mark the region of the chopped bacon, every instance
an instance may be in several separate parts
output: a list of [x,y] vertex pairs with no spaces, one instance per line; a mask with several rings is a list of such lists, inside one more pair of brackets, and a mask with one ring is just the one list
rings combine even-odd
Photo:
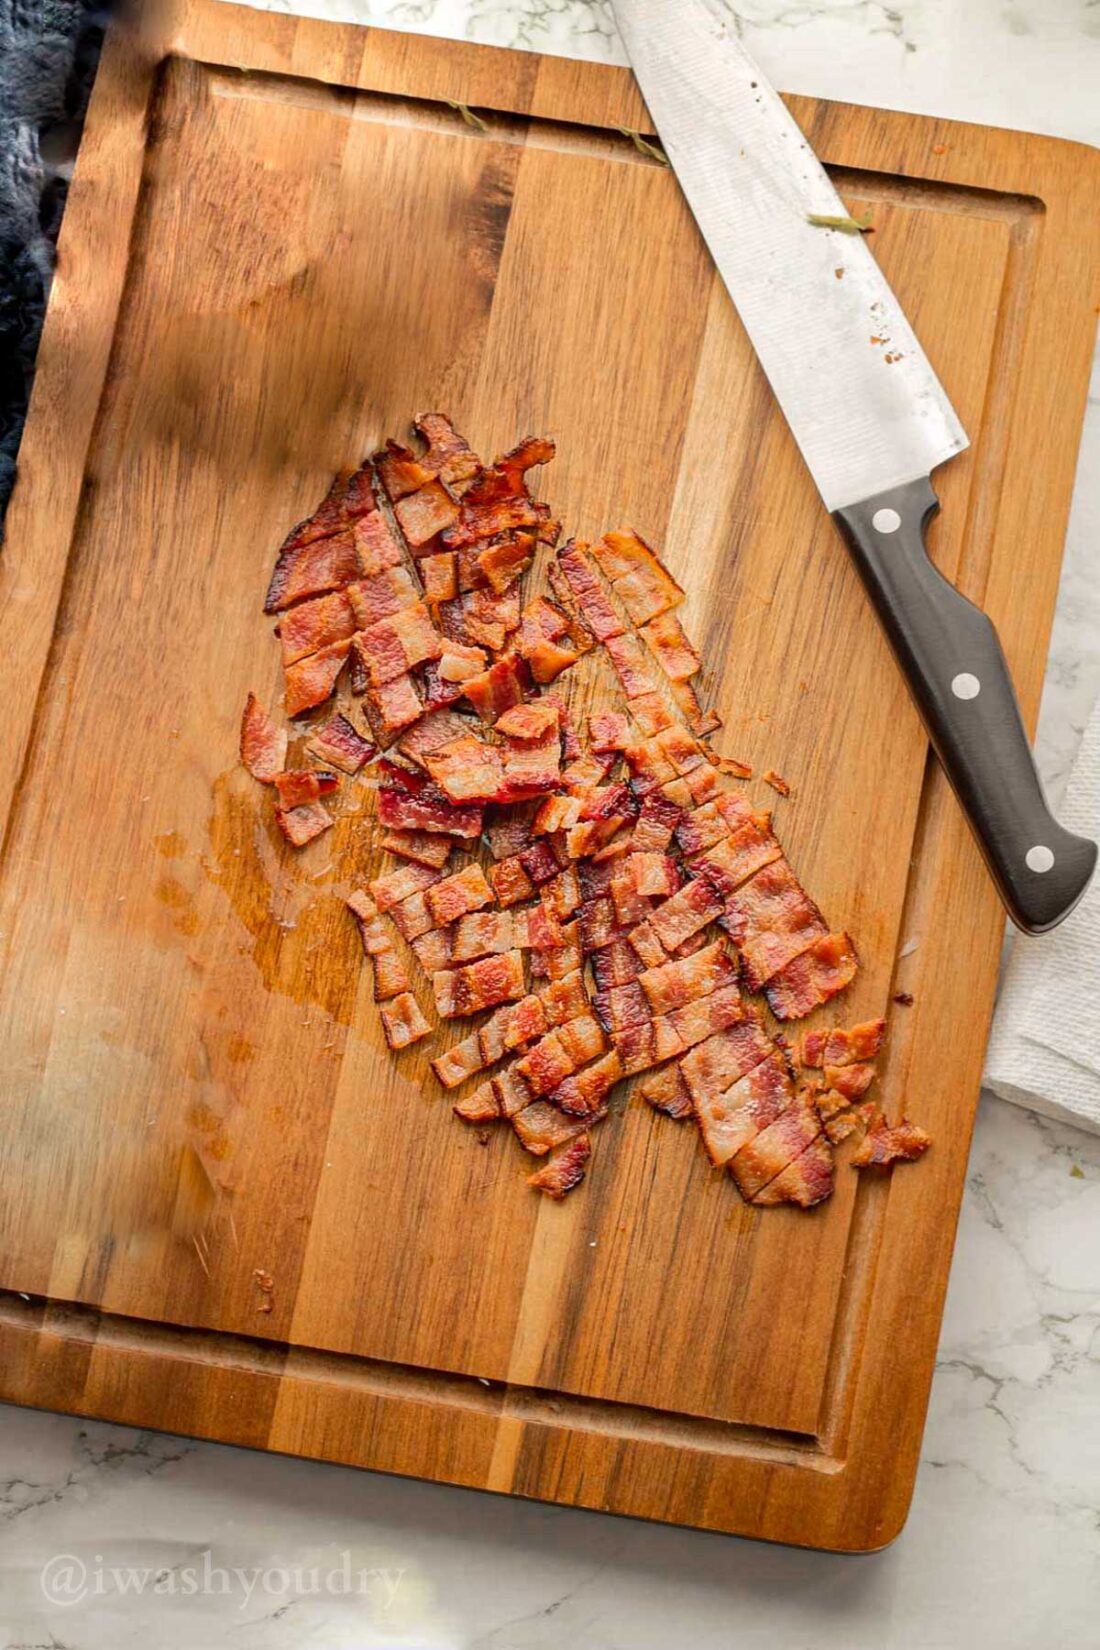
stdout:
[[597,991],[591,1001],[602,1026],[609,1034],[623,1030],[632,1025],[650,1020],[653,1016],[649,1003],[637,979],[602,991]]
[[519,740],[540,740],[549,732],[558,733],[561,719],[560,705],[546,699],[539,700],[510,709],[497,721],[497,731],[507,737]]
[[443,641],[441,654],[436,666],[441,681],[456,684],[461,684],[483,673],[487,664],[487,656],[484,649],[473,644],[454,641],[449,638]]
[[338,590],[298,604],[285,612],[275,630],[279,637],[283,666],[289,666],[330,645],[349,639],[357,627],[355,611],[347,592]]
[[289,810],[315,802],[322,796],[334,792],[340,783],[337,775],[326,770],[310,769],[290,769],[277,774],[274,781],[281,808]]
[[426,545],[431,544],[458,519],[459,507],[441,482],[433,479],[394,503],[394,515],[414,555]]
[[441,880],[432,877],[426,893],[428,907],[439,927],[446,926],[469,913],[479,910],[493,901],[493,893],[480,865],[475,862]]
[[379,790],[379,822],[388,829],[421,830],[467,839],[479,837],[482,826],[482,809],[478,806],[456,806],[424,775],[387,761],[383,766],[383,782]]
[[359,575],[359,564],[353,532],[345,532],[281,550],[268,590],[264,605],[265,613],[279,612],[306,598],[317,596],[343,588]]
[[721,986],[736,981],[737,969],[723,941],[717,941],[686,958],[670,961],[644,971],[637,978],[653,1013],[664,1014],[707,995]]
[[690,863],[693,874],[703,878],[720,899],[726,899],[759,870],[781,858],[782,850],[770,827],[770,815],[761,814],[747,820],[708,852],[692,858]]
[[618,923],[626,928],[647,919],[655,902],[638,889],[631,865],[631,856],[623,855],[611,883],[611,895]]
[[546,1100],[534,1100],[512,1115],[511,1122],[521,1145],[533,1155],[543,1156],[586,1132],[587,1128],[606,1113],[600,1112],[582,1119],[569,1118]]
[[641,625],[679,604],[685,593],[648,545],[633,532],[614,532],[606,534],[592,549],[592,554],[635,624]]
[[480,461],[446,415],[439,413],[431,412],[422,414],[414,421],[416,429],[426,443],[426,449],[419,459],[420,468],[428,476],[437,476],[457,492],[481,470]]
[[453,552],[439,552],[419,558],[417,566],[423,589],[424,598],[430,605],[452,600],[458,595],[457,558]]
[[293,717],[324,702],[332,694],[338,677],[346,662],[352,642],[345,639],[320,650],[286,668],[284,702],[287,715]]
[[478,676],[469,678],[462,684],[462,691],[483,721],[491,724],[509,709],[523,702],[530,683],[530,675],[526,662],[516,654],[507,654]]
[[677,1063],[673,1062],[643,1079],[638,1086],[638,1091],[651,1107],[676,1120],[684,1120],[694,1115],[694,1105]]
[[374,879],[368,885],[369,893],[379,910],[384,913],[414,894],[422,891],[440,882],[439,872],[431,867],[414,863],[403,865],[392,871]]
[[373,578],[404,563],[404,552],[385,514],[380,510],[356,522],[353,533],[356,568],[351,577]]
[[495,895],[501,906],[511,906],[531,896],[536,889],[518,854],[491,865],[489,872],[489,878]]
[[366,893],[356,892],[349,897],[347,904],[356,919],[364,951],[373,967],[375,1001],[381,1001],[409,990],[409,981],[403,962],[393,943],[389,930],[373,900]]
[[386,833],[381,840],[381,848],[399,856],[439,870],[444,866],[453,849],[453,840],[445,835],[417,830],[399,830]]
[[401,935],[407,942],[412,943],[432,929],[434,925],[434,920],[428,908],[424,892],[416,892],[392,907],[391,916]]
[[676,860],[665,853],[638,851],[633,841],[625,868],[635,888],[640,895],[659,898],[668,897],[678,890],[683,880]]
[[866,1130],[871,1123],[877,1110],[875,1101],[867,1101],[839,1116],[834,1116],[824,1122],[824,1132],[831,1144],[837,1145],[859,1129]]
[[501,1115],[499,1102],[494,1091],[491,1081],[485,1081],[473,1093],[451,1107],[454,1114],[466,1121],[480,1123],[498,1120]]
[[802,888],[785,858],[780,857],[747,880],[726,902],[723,922],[740,947],[746,980],[751,990],[758,990],[828,931],[820,912]]
[[534,536],[526,531],[505,536],[485,549],[478,551],[475,558],[478,569],[493,590],[499,594],[507,590],[531,564],[535,542]]
[[850,937],[845,933],[827,934],[816,940],[767,982],[765,992],[772,1013],[781,1021],[803,1017],[851,984],[858,967],[858,957]]
[[377,688],[396,678],[424,661],[438,659],[442,650],[442,643],[424,603],[418,599],[414,604],[356,633],[351,641],[366,668],[370,683]]
[[349,775],[355,775],[376,753],[376,747],[361,736],[346,717],[338,712],[311,736],[306,748],[311,755]]
[[335,824],[333,817],[320,801],[305,804],[288,810],[276,808],[275,815],[278,826],[288,841],[295,847],[302,847]]
[[607,991],[617,986],[623,985],[638,977],[642,971],[642,964],[633,948],[627,940],[620,939],[612,941],[593,954],[591,960],[597,991]]
[[625,628],[609,598],[590,558],[586,541],[576,540],[569,543],[558,553],[557,565],[569,588],[580,612],[595,638],[606,645],[607,641],[624,634]]
[[827,1088],[842,1096],[848,1103],[853,1103],[863,1098],[876,1077],[875,1067],[869,1063],[856,1062],[840,1066],[826,1066],[822,1075]]
[[628,632],[618,636],[609,638],[604,645],[628,701],[634,701],[653,692],[654,683],[646,668],[645,656],[636,636]]
[[563,1025],[586,1015],[590,1007],[582,973],[579,967],[575,965],[560,977],[551,980],[538,992],[538,1000],[542,1006],[548,1024],[555,1026]]
[[551,795],[541,803],[534,819],[533,826],[536,835],[547,835],[566,830],[579,823],[584,801],[579,796],[559,795]]
[[380,1004],[380,1013],[387,1042],[392,1050],[397,1051],[430,1034],[431,1027],[412,992],[405,991]]
[[565,1079],[549,1096],[551,1102],[567,1115],[588,1116],[601,1108],[611,1090],[623,1075],[621,1058],[614,1049],[601,1058]]
[[550,1024],[542,997],[533,993],[514,1002],[502,1005],[476,1032],[480,1057],[484,1065],[492,1064],[506,1054],[544,1035]]
[[686,812],[678,811],[679,816],[674,831],[677,843],[684,855],[690,858],[715,846],[730,834],[730,826],[718,805],[718,799]]
[[520,851],[519,857],[524,869],[534,885],[540,887],[557,875],[562,867],[550,843],[544,838],[532,842],[527,848]]
[[505,791],[504,765],[501,750],[485,743],[474,735],[466,735],[423,755],[423,762],[432,778],[452,803],[482,803],[498,799]]
[[671,951],[719,915],[723,907],[703,881],[691,881],[656,908],[649,921],[666,951]]
[[342,471],[335,477],[326,496],[316,511],[293,528],[281,545],[280,556],[299,547],[337,534],[358,518],[377,510],[369,468],[364,466],[353,471]]
[[750,1012],[739,1021],[695,1047],[685,1057],[681,1064],[682,1073],[697,1106],[708,1097],[713,1098],[721,1094],[775,1050],[774,1046],[765,1033],[756,1015]]
[[762,776],[763,780],[767,783],[783,797],[788,797],[791,793],[791,786],[782,776],[772,769],[767,769]]
[[[631,712],[642,733],[648,737],[675,724],[674,719],[657,690],[638,694],[631,701]],[[673,684],[674,690],[677,684]]]
[[850,1160],[855,1167],[884,1166],[897,1161],[912,1161],[922,1156],[931,1144],[931,1137],[921,1128],[904,1117],[895,1125],[889,1125],[881,1115],[872,1125]]
[[254,778],[265,783],[272,783],[285,766],[288,743],[288,732],[276,724],[253,693],[249,693],[242,716],[240,732],[240,754],[242,763]]
[[663,1063],[683,1052],[683,1046],[674,1027],[666,1017],[650,1020],[639,1020],[615,1032],[612,1041],[622,1061],[624,1074],[630,1075]]
[[578,926],[574,923],[562,929],[567,943],[542,951],[532,951],[530,955],[532,975],[554,981],[565,979],[583,966],[584,956],[579,946],[571,936]]
[[405,567],[398,566],[386,570],[373,577],[357,580],[347,587],[346,596],[357,623],[351,628],[367,628],[374,624],[416,604],[420,598],[418,589]]
[[491,1086],[500,1109],[501,1116],[506,1119],[512,1119],[530,1104],[531,1097],[522,1078],[516,1072],[514,1066],[508,1066],[491,1079]]
[[582,1133],[552,1152],[547,1164],[528,1178],[528,1185],[546,1194],[556,1201],[561,1201],[573,1189],[583,1181],[591,1149],[589,1134]]
[[879,1054],[885,1033],[886,1021],[879,1018],[847,1028],[836,1027],[804,1033],[802,1037],[800,1055],[802,1064],[812,1068],[828,1066],[835,1067],[872,1060]]
[[518,948],[514,913],[507,911],[478,911],[462,916],[455,925],[451,945],[449,961],[456,963],[471,961],[482,956],[498,954]]
[[774,1206],[781,1203],[792,1203],[803,1208],[812,1207],[829,1196],[833,1189],[834,1162],[831,1150],[825,1136],[821,1135],[760,1191],[751,1199],[755,1206]]
[[[410,941],[411,946],[425,973],[430,975],[451,966],[453,945],[452,930],[448,928],[429,928],[427,932],[418,933]],[[432,921],[430,910],[425,899],[425,910]]]
[[560,920],[564,920],[573,915],[582,902],[582,896],[579,879],[574,866],[566,866],[555,876],[542,885],[540,896],[545,906]]
[[532,810],[521,807],[510,807],[505,810],[494,810],[488,821],[486,835],[490,853],[495,860],[503,860],[517,854],[533,842]]
[[439,971],[431,976],[437,1011],[442,1018],[465,1016],[505,1001],[518,999],[525,994],[522,955],[518,950],[490,957],[452,969]]
[[529,437],[499,459],[495,465],[484,470],[462,498],[458,522],[444,535],[448,546],[456,549],[492,539],[517,529],[538,528],[550,516],[547,507],[533,503],[528,494],[524,477],[528,468],[546,463],[554,456],[554,444],[550,440]]
[[686,1050],[743,1019],[745,1012],[737,983],[730,983],[715,990],[672,1011],[667,1017],[668,1022],[677,1034],[681,1048]]
[[[705,1149],[716,1167],[726,1166],[759,1133],[777,1120],[794,1101],[794,1089],[785,1062],[776,1049],[758,1058],[732,1082],[723,1085],[725,1066],[714,1081],[709,1079],[709,1068],[701,1068],[701,1075],[686,1076]],[[748,1058],[767,1046],[765,1042],[753,1042]],[[701,1054],[698,1048],[689,1060]]]
[[593,752],[624,751],[632,742],[628,717],[622,713],[602,711],[589,714],[588,721],[589,743]]
[[611,941],[625,937],[629,930],[619,920],[612,900],[608,896],[586,901],[578,908],[578,919],[582,948],[587,953],[597,950]]
[[[692,681],[674,679],[671,683],[672,694],[691,731],[700,738],[714,732],[722,726],[721,718],[712,710],[706,710],[701,704]],[[751,778],[752,767],[723,757],[723,771],[742,778]]]
[[671,682],[684,682],[696,674],[702,665],[700,656],[687,637],[678,618],[669,611],[654,618],[641,628],[641,633],[657,660],[663,672]]
[[774,1122],[759,1130],[747,1144],[742,1147],[730,1163],[730,1171],[746,1201],[751,1201],[778,1175],[822,1134],[822,1126],[815,1109],[796,1097]]
[[650,921],[647,920],[632,930],[628,937],[630,945],[644,966],[648,968],[661,966],[667,959],[667,954]]
[[651,793],[645,796],[631,839],[631,852],[638,854],[644,853],[667,854],[670,847],[675,829],[682,817],[682,810],[668,799],[658,793]]
[[426,484],[432,477],[429,471],[418,461],[410,450],[393,440],[388,440],[384,449],[374,456],[379,476],[388,498],[394,502]]
[[[365,714],[373,734],[379,745],[388,746],[407,727],[418,720],[423,712],[424,707],[415,682],[410,674],[403,674],[380,686],[367,688],[363,702]],[[352,659],[362,661],[362,656],[353,649]]]

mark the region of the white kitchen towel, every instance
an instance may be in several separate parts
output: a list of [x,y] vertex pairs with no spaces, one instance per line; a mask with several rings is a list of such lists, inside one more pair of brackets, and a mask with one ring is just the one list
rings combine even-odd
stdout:
[[[1051,1117],[1100,1133],[1100,872],[1076,909],[1053,933],[1035,937],[1016,936],[1007,962],[987,1056],[984,1083],[998,1096]],[[1100,701],[1092,712],[1058,816],[1067,828],[1095,839],[1100,821]]]

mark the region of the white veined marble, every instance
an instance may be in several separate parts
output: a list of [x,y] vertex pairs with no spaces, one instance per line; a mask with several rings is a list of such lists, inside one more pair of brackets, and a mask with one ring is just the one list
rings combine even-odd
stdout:
[[[882,1555],[842,1559],[547,1507],[0,1407],[0,1645],[7,1650],[222,1650],[280,1650],[317,1644],[327,1650],[662,1650],[688,1643],[695,1650],[1072,1650],[1100,1647],[1100,1140],[985,1099],[979,1116],[913,1513],[901,1538]],[[1100,140],[1100,4],[1086,0],[749,0],[741,8],[748,43],[776,83],[790,89]],[[1100,392],[1093,386],[1039,739],[1041,764],[1055,797],[1100,681]],[[582,0],[271,0],[271,7],[608,60],[622,58],[604,4]]]

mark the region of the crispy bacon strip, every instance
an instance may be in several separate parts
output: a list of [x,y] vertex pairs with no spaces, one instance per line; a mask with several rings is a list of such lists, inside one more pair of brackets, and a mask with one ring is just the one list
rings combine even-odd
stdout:
[[359,564],[355,537],[350,530],[281,550],[264,603],[264,611],[269,614],[282,611],[297,602],[343,588],[359,575]]
[[281,545],[280,556],[307,544],[335,535],[352,524],[356,519],[377,510],[369,467],[365,465],[353,471],[342,471],[334,479],[326,496],[316,511],[293,528]]
[[548,1164],[528,1177],[528,1185],[549,1196],[556,1201],[561,1201],[573,1189],[583,1181],[591,1151],[590,1136],[585,1132],[551,1152]]
[[364,952],[372,964],[374,980],[374,997],[377,1002],[410,990],[410,984],[403,962],[393,943],[389,930],[375,903],[368,894],[358,891],[348,897],[347,904],[356,919]]
[[277,774],[274,781],[281,809],[289,810],[318,801],[321,796],[334,792],[340,783],[336,774],[325,770],[311,769],[290,769]]
[[301,603],[285,612],[275,629],[280,641],[282,664],[286,667],[334,643],[349,639],[357,627],[355,612],[347,591],[338,590]]
[[888,1124],[883,1116],[878,1117],[851,1158],[854,1167],[885,1166],[895,1162],[913,1161],[923,1155],[932,1142],[931,1137],[921,1128],[904,1117],[895,1125]]
[[381,841],[381,848],[400,857],[437,869],[443,869],[455,845],[452,839],[444,835],[416,830],[409,831],[397,830],[385,834]]
[[835,1067],[875,1060],[881,1048],[886,1028],[885,1018],[878,1018],[846,1028],[836,1027],[804,1033],[801,1040],[800,1058],[803,1065],[812,1068]]
[[782,1021],[803,1017],[848,986],[858,969],[858,957],[853,943],[846,933],[826,935],[815,941],[767,982],[765,992],[770,1007],[776,1018]]
[[760,870],[727,899],[723,921],[740,948],[746,981],[752,990],[761,990],[772,978],[828,931],[820,912],[802,888],[785,858],[780,857]]
[[683,683],[696,674],[702,665],[700,655],[686,635],[678,618],[672,612],[665,612],[641,626],[641,634],[670,682]]
[[803,1208],[811,1208],[826,1198],[832,1193],[834,1166],[832,1153],[825,1135],[820,1135],[779,1174],[753,1196],[752,1202],[757,1206],[773,1206],[780,1203],[792,1203]]
[[427,776],[402,767],[387,760],[381,764],[383,779],[379,795],[379,821],[388,829],[421,830],[466,839],[479,837],[482,826],[482,810],[480,806],[455,806]]
[[288,841],[295,847],[302,847],[331,827],[336,822],[323,803],[316,801],[289,809],[276,808],[275,815],[278,826]]
[[342,640],[316,652],[288,667],[285,672],[284,704],[287,715],[292,718],[324,702],[333,692],[337,679],[347,660],[352,643],[348,640]]
[[694,1115],[694,1107],[691,1096],[676,1062],[672,1062],[659,1070],[643,1078],[638,1086],[638,1091],[651,1107],[678,1121],[685,1120]]
[[[763,1130],[776,1121],[794,1101],[794,1088],[784,1060],[775,1048],[756,1060],[731,1083],[724,1085],[725,1067],[712,1080],[709,1067],[701,1061],[699,1076],[684,1078],[694,1100],[694,1107],[706,1152],[716,1167],[724,1167]],[[751,1059],[766,1043],[750,1037],[750,1046],[744,1058]],[[732,1069],[739,1070],[742,1062],[735,1062]]]
[[522,955],[518,950],[501,955],[489,957],[457,968],[439,971],[431,976],[437,1011],[442,1019],[464,1016],[525,995]]
[[633,532],[606,533],[593,547],[592,554],[635,624],[642,625],[679,604],[684,598],[684,592],[650,547]]
[[706,853],[694,857],[690,862],[693,874],[704,879],[719,899],[726,899],[758,871],[780,859],[783,852],[771,829],[770,816],[765,813],[751,817]]
[[584,540],[572,540],[558,553],[557,565],[585,622],[597,641],[604,643],[625,633],[625,628],[603,586],[588,553],[589,547]]
[[325,764],[338,769],[345,774],[354,775],[376,754],[376,747],[361,736],[346,717],[338,712],[312,735],[306,746],[307,751]]
[[380,1004],[380,1013],[387,1042],[392,1050],[397,1051],[430,1034],[431,1027],[412,992],[405,991]]
[[288,732],[276,724],[253,693],[249,693],[242,716],[240,734],[240,755],[242,763],[254,778],[264,783],[272,783],[285,766],[288,744]]

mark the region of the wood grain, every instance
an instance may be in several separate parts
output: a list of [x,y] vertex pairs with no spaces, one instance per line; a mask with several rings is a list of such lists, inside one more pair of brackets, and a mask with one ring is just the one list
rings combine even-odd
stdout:
[[[498,1490],[836,1549],[880,1547],[901,1527],[911,1491],[990,1012],[1001,925],[999,908],[851,572],[671,177],[616,132],[648,123],[630,76],[618,70],[294,19],[193,0],[109,41],[73,188],[0,576],[4,853],[0,882],[0,1031],[6,1051],[0,1136],[0,1397]],[[726,751],[786,773],[795,790],[776,820],[794,863],[833,923],[853,930],[865,962],[844,1016],[877,1015],[902,988],[916,1003],[894,1013],[881,1094],[931,1128],[937,1144],[922,1166],[873,1183],[841,1169],[836,1196],[817,1213],[751,1212],[705,1168],[696,1137],[631,1102],[602,1129],[588,1186],[560,1208],[528,1192],[518,1148],[454,1124],[417,1051],[387,1057],[340,900],[371,854],[375,828],[367,790],[327,839],[294,856],[234,756],[244,694],[278,695],[277,652],[258,610],[275,545],[332,474],[432,404],[446,407],[483,450],[544,430],[560,444],[543,486],[573,532],[629,523],[661,545],[690,592],[685,622],[705,648]],[[974,441],[942,475],[934,558],[998,623],[1030,719],[1037,705],[1095,329],[1098,163],[1092,152],[1051,140],[797,99],[792,107],[853,205],[873,208],[875,247]],[[447,99],[477,107],[486,131],[465,126]]]

